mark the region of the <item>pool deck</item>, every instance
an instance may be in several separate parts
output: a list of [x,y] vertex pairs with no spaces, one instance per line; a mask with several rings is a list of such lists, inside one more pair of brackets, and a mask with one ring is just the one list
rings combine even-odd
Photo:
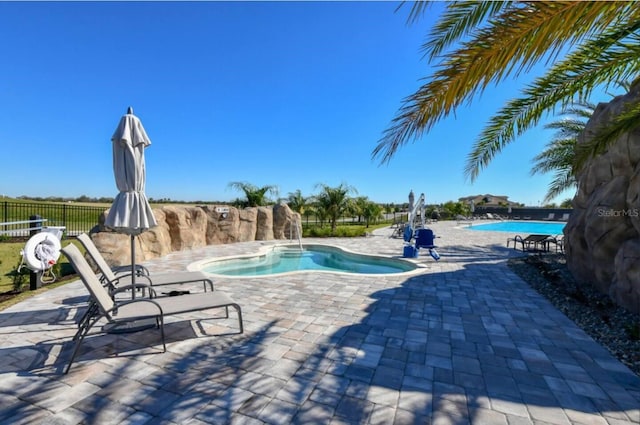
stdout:
[[[216,289],[228,293],[242,306],[246,333],[238,335],[236,317],[225,319],[216,310],[169,318],[166,324],[168,353],[159,352],[159,333],[153,329],[132,334],[88,336],[68,376],[61,373],[69,356],[76,321],[85,305],[87,294],[79,280],[38,295],[0,312],[0,424],[369,424],[612,424],[640,424],[640,379],[506,267],[506,258],[524,254],[506,247],[507,233],[473,231],[457,228],[455,221],[430,224],[437,236],[441,261],[436,262],[424,252],[415,260],[427,267],[408,277],[307,273],[273,277],[216,279]],[[184,270],[189,263],[212,257],[251,253],[275,241],[212,246],[179,252],[144,263],[153,271]],[[389,237],[391,229],[382,229],[370,237],[347,239],[304,239],[309,243],[329,243],[362,253],[401,257],[403,240]]]

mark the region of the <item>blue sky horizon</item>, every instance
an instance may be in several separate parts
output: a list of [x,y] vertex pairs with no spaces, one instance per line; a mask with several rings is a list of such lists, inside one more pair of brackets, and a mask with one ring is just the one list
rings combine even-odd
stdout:
[[[114,197],[117,193],[112,169],[111,138],[120,118],[130,105],[143,124],[152,142],[146,150],[146,195],[154,199],[230,201],[242,195],[228,186],[235,181],[277,186],[281,197],[300,189],[305,197],[318,192],[317,184],[347,184],[357,189],[357,194],[381,203],[406,203],[408,192],[424,193],[429,205],[478,194],[505,195],[511,200],[533,206],[540,205],[552,176],[530,176],[531,161],[554,135],[543,128],[544,122],[508,147],[471,184],[462,174],[469,151],[490,116],[545,68],[537,67],[529,74],[486,90],[481,98],[461,107],[421,139],[402,147],[389,164],[382,165],[370,155],[405,97],[413,93],[432,70],[421,54],[421,44],[443,5],[436,5],[420,23],[407,25],[408,6],[397,10],[397,2],[0,2],[0,35],[7,41],[0,51],[8,60],[0,70],[0,138],[4,155],[0,172],[0,196]],[[574,196],[571,192],[560,195],[555,203]]]

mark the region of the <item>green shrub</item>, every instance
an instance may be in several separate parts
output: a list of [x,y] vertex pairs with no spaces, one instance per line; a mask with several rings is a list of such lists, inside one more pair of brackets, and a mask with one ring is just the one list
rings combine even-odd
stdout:
[[[30,284],[30,269],[22,264],[22,257],[21,257],[14,269],[8,274],[11,278],[14,292],[21,292],[27,289],[29,289],[24,286]],[[45,285],[56,281],[65,276],[70,275],[75,273],[70,264],[58,262],[53,265],[50,271],[46,272],[42,279],[42,284]]]
[[13,270],[9,274],[11,278],[14,292],[20,292],[23,290],[23,286],[29,281],[30,270],[22,264],[22,256],[20,256],[17,264]]
[[342,225],[337,227],[334,234],[331,233],[331,229],[329,226],[321,227],[320,226],[306,227],[303,230],[303,237],[320,237],[318,238],[327,237],[358,237],[365,236],[367,229],[362,225],[355,225]]

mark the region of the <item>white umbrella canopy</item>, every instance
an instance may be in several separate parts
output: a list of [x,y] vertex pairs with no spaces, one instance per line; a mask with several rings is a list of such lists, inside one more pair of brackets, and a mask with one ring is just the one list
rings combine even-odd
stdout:
[[[117,232],[130,235],[131,243],[131,283],[135,286],[135,236],[157,225],[157,223],[144,191],[145,190],[146,172],[144,154],[145,149],[151,142],[139,118],[133,115],[133,109],[129,107],[127,114],[122,117],[112,137],[113,153],[113,166],[116,183],[119,192],[114,201],[105,220],[105,226],[111,228]],[[132,298],[135,298],[135,290],[132,290]]]
[[145,166],[144,151],[151,143],[141,122],[133,113],[132,108],[129,108],[128,113],[122,117],[112,137],[113,151],[113,166],[116,183],[119,192],[112,205],[104,224],[120,233],[137,235],[157,225],[157,223],[145,194],[146,170]]

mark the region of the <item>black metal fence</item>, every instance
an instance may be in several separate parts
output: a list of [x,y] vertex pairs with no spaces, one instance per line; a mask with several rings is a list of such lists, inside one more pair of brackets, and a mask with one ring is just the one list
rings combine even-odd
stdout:
[[35,215],[47,220],[42,225],[49,226],[65,226],[67,235],[73,236],[86,232],[98,224],[100,215],[108,208],[96,206],[89,206],[58,203],[16,202],[5,201],[0,203],[0,232],[13,236],[24,236],[29,234],[28,230],[22,230],[23,225],[18,228],[6,223],[29,220]]

